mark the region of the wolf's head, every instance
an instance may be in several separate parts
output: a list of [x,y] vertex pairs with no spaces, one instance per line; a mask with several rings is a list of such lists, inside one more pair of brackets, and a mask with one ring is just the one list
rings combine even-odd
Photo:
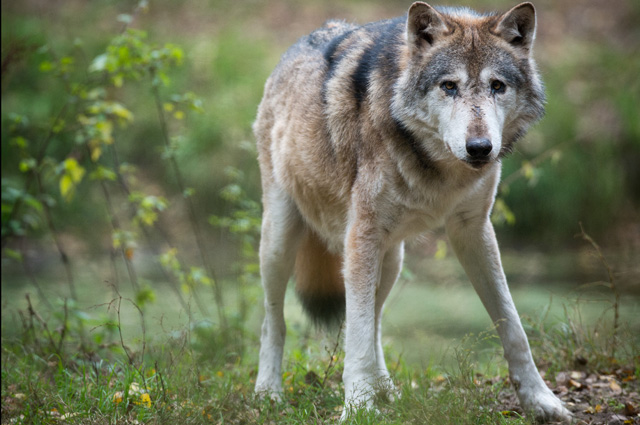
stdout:
[[523,3],[500,15],[480,15],[468,9],[436,9],[423,2],[416,2],[410,8],[407,16],[405,65],[395,86],[392,107],[394,117],[415,134],[435,160],[460,160],[477,169],[511,151],[514,142],[525,133],[530,124],[541,118],[544,112],[544,92],[532,55],[532,50],[536,29],[535,9],[531,3]]

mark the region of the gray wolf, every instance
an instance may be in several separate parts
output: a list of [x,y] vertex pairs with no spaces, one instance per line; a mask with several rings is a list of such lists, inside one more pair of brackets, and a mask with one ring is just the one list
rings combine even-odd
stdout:
[[394,392],[381,347],[381,320],[383,305],[401,270],[405,239],[444,225],[449,241],[495,325],[503,346],[512,381],[524,410],[541,419],[567,419],[570,415],[540,377],[507,285],[492,224],[489,218],[501,173],[501,160],[532,124],[543,116],[545,96],[532,54],[536,28],[535,8],[531,3],[523,3],[502,14],[480,14],[465,8],[435,8],[423,2],[414,2],[404,17],[358,26],[332,20],[288,49],[267,82],[254,127],[259,155],[264,205],[260,251],[261,273],[265,296],[265,317],[262,329],[256,392],[278,398],[282,390],[281,369],[285,331],[283,303],[287,282],[295,270],[296,289],[306,311],[318,322],[332,324],[345,317],[344,420],[353,409],[373,407],[374,394],[381,390]]

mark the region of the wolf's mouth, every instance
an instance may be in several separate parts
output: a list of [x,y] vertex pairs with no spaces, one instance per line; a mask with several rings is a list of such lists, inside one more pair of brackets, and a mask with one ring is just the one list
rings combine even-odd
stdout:
[[463,161],[472,167],[472,168],[476,169],[480,169],[482,168],[491,162],[490,159],[486,158],[488,159],[481,159],[483,160],[477,159],[466,159]]

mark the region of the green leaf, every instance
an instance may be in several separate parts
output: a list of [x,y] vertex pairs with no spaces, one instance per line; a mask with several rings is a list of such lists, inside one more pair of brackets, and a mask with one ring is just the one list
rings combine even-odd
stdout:
[[25,204],[32,208],[33,209],[38,212],[42,212],[43,210],[43,204],[37,199],[30,195],[26,195],[23,199],[24,199]]
[[6,248],[4,248],[4,255],[18,262],[22,262],[23,258],[22,254],[18,251],[12,249]]
[[111,113],[124,120],[127,121],[131,122],[133,119],[133,114],[126,108],[122,105],[118,103],[115,102],[111,104]]
[[528,180],[531,180],[534,176],[535,169],[532,164],[528,161],[524,161],[521,167],[523,176]]
[[69,175],[66,174],[61,177],[59,184],[60,193],[65,200],[70,201],[73,196],[73,190],[74,186],[73,181]]
[[150,302],[154,302],[156,298],[156,294],[150,286],[146,285],[140,288],[136,295],[136,303],[142,308],[146,303]]
[[82,179],[85,173],[85,169],[78,163],[76,159],[72,158],[67,158],[64,162],[64,167],[65,171],[71,178],[73,183],[79,183]]
[[516,217],[507,205],[502,198],[497,198],[494,205],[491,219],[494,224],[498,224],[505,223],[509,225],[514,225],[516,221]]
[[440,239],[438,240],[437,241],[437,249],[435,255],[434,253],[434,258],[440,260],[446,258],[447,254],[447,244],[445,240]]
[[41,62],[39,66],[40,73],[41,72],[49,72],[53,70],[55,66],[52,62],[46,60],[42,62]]
[[62,164],[62,175],[60,179],[59,186],[61,195],[66,201],[70,201],[73,197],[76,187],[82,180],[85,173],[85,169],[79,165],[76,159],[72,158],[67,158]]
[[104,180],[115,181],[117,178],[117,174],[112,170],[108,168],[101,165],[98,165],[96,169],[88,177],[93,180]]
[[123,74],[119,73],[121,74],[117,74],[112,77],[112,81],[115,87],[121,87],[123,86],[124,78]]
[[11,139],[11,143],[12,145],[17,147],[20,149],[26,149],[28,146],[28,142],[25,138],[21,136],[18,136]]
[[28,172],[32,170],[37,166],[37,162],[35,158],[28,158],[21,160],[19,164],[19,170],[24,173]]

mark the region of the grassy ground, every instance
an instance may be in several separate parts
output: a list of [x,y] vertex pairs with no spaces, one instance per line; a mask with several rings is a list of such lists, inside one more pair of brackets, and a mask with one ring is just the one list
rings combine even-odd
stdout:
[[[252,393],[256,371],[258,345],[256,325],[229,320],[226,332],[210,320],[190,319],[166,299],[139,309],[127,291],[110,293],[92,308],[69,301],[55,300],[51,310],[33,293],[21,301],[14,295],[10,307],[4,285],[2,333],[2,424],[35,424],[157,424],[334,423],[341,414],[343,392],[341,377],[343,356],[340,333],[317,332],[296,317],[296,305],[288,308],[290,323],[283,372],[285,396],[282,404],[256,399]],[[434,314],[428,323],[406,322],[407,300],[428,299],[405,272],[397,293],[392,294],[385,323],[388,337],[387,362],[402,397],[394,401],[379,399],[376,412],[360,412],[348,422],[356,424],[532,424],[520,409],[507,377],[496,335],[490,330],[471,333],[447,343],[440,356],[423,351],[429,343],[442,346],[443,340],[415,341],[417,333],[402,337],[403,330],[437,328],[438,318],[448,313]],[[610,423],[618,414],[623,423],[637,423],[640,386],[640,352],[635,318],[637,304],[618,306],[622,312],[618,328],[614,330],[610,305],[585,300],[565,303],[565,313],[540,311],[524,319],[537,362],[549,384],[584,424]],[[455,289],[444,294],[461,302],[461,292]],[[431,287],[433,298],[440,298],[438,287]],[[401,352],[397,341],[406,341]],[[609,291],[599,295],[612,299]]]
[[[185,330],[163,344],[149,344],[144,351],[119,344],[118,338],[101,345],[89,344],[77,335],[66,336],[63,344],[58,343],[65,328],[45,331],[34,310],[25,320],[30,323],[20,340],[3,340],[2,369],[2,423],[38,424],[49,423],[90,424],[155,424],[334,423],[341,413],[342,387],[340,380],[342,354],[334,336],[326,339],[335,345],[308,342],[304,348],[287,353],[284,376],[285,400],[279,403],[255,399],[252,390],[254,384],[256,351],[254,341],[248,341],[244,356],[226,352],[221,358],[219,345],[233,346],[219,335],[195,330]],[[449,368],[416,368],[399,361],[396,353],[389,353],[390,367],[401,397],[396,401],[379,400],[376,412],[360,412],[348,422],[355,424],[399,423],[406,424],[531,424],[519,408],[507,379],[498,375],[483,375],[475,362],[474,342],[468,341],[452,351],[456,362]],[[615,357],[609,357],[605,347],[592,347],[574,359],[560,335],[552,335],[535,340],[537,357],[550,369],[567,372],[547,377],[549,383],[564,399],[575,413],[584,418],[583,423],[596,423],[617,414],[627,423],[638,423],[637,400],[639,375],[637,347],[619,344]],[[596,393],[596,384],[612,391]],[[68,335],[73,333],[70,322],[66,330]]]

